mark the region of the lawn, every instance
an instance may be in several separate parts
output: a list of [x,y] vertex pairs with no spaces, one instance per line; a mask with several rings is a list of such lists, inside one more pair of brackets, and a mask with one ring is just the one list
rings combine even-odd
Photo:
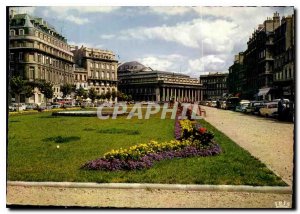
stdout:
[[221,146],[223,152],[217,156],[176,159],[157,162],[151,169],[135,171],[117,171],[113,172],[101,171],[90,171],[79,168],[88,161],[98,158],[111,149],[126,148],[136,144],[147,142],[151,140],[164,141],[174,139],[174,120],[170,119],[160,120],[160,114],[153,116],[148,120],[140,120],[135,117],[128,121],[124,115],[115,119],[101,120],[95,117],[54,117],[48,112],[34,114],[10,116],[8,122],[8,180],[37,181],[54,181],[99,182],[160,183],[203,184],[225,184],[248,185],[287,185],[263,164],[237,145],[225,135],[203,120],[199,122],[215,134],[215,139]]

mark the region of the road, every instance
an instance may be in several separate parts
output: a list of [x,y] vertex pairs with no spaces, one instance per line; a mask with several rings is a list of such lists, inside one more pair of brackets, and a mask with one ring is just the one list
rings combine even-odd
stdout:
[[287,122],[281,122],[274,119],[260,117],[232,111],[213,108],[211,107],[202,106],[200,107],[206,110],[206,115],[205,120],[217,128],[242,147],[250,152],[251,154],[259,159],[266,164],[268,168],[281,177],[287,184],[292,185],[293,175],[293,157],[294,153],[293,149],[294,141],[294,124]]

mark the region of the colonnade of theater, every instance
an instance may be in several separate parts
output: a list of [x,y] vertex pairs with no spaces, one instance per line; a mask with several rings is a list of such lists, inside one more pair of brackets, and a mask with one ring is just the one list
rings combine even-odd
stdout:
[[199,88],[184,88],[166,87],[163,87],[159,88],[159,95],[161,96],[157,96],[157,101],[169,101],[172,99],[174,99],[174,101],[186,102],[190,102],[201,101],[203,98],[203,91]]

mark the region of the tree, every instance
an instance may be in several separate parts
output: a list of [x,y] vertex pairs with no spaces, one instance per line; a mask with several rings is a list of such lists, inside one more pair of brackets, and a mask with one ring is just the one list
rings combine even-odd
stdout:
[[53,84],[49,82],[43,81],[39,83],[39,89],[41,92],[42,94],[43,92],[45,99],[46,97],[46,103],[49,101],[47,100],[53,98],[53,92],[54,94],[53,88]]
[[21,93],[25,90],[25,83],[23,79],[19,76],[13,76],[11,79],[10,83],[11,93],[13,95],[17,95],[18,98],[17,103],[18,101],[18,106],[17,110],[19,111],[20,103],[20,97]]
[[104,100],[105,98],[105,93],[103,91],[100,95],[100,99]]
[[113,88],[111,95],[113,101],[115,101],[116,96],[117,98],[117,93]]
[[66,96],[71,94],[74,90],[74,88],[72,84],[66,83],[64,84],[60,87],[60,91],[63,93],[63,97],[67,97]]
[[91,88],[88,93],[88,97],[93,101],[91,102],[94,102],[97,96],[97,91],[93,88]]
[[105,95],[105,98],[109,100],[111,98],[112,94],[110,91],[107,91]]
[[117,92],[117,97],[119,101],[123,101],[124,97],[124,94],[122,92],[118,91]]
[[87,97],[87,91],[85,89],[80,86],[79,89],[75,90],[75,95],[78,97],[82,97],[86,99]]
[[128,96],[127,100],[130,101],[132,101],[132,95],[128,95]]

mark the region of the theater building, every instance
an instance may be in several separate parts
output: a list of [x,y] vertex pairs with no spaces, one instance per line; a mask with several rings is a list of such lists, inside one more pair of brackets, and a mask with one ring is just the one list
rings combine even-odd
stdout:
[[202,100],[202,87],[197,78],[191,78],[190,76],[178,73],[154,70],[149,67],[147,67],[136,61],[122,63],[118,68],[118,90],[128,95],[132,96],[133,100],[138,101],[148,101],[167,102],[171,100],[179,101],[184,102],[191,102],[198,101]]

